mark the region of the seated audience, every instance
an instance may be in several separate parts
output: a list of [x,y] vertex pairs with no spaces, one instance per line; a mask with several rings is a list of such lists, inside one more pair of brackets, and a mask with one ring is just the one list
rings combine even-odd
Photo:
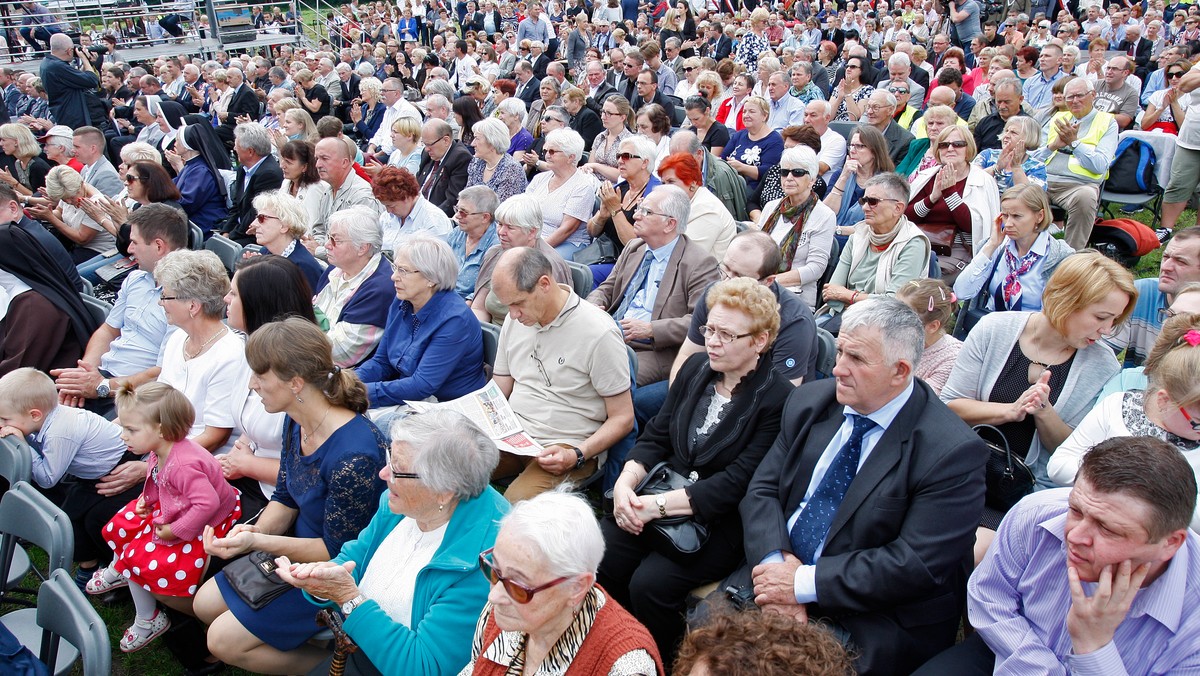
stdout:
[[[598,573],[599,582],[649,629],[661,653],[670,661],[684,632],[683,614],[689,592],[700,585],[725,578],[742,560],[741,524],[736,510],[752,474],[779,432],[781,410],[792,385],[772,367],[769,351],[779,329],[778,303],[772,291],[750,278],[721,281],[707,291],[708,322],[700,328],[708,353],[691,355],[677,373],[661,411],[652,418],[629,454],[613,490],[614,514],[601,522],[606,552]],[[655,525],[658,518],[675,529],[677,520],[686,519],[703,531],[695,550],[681,550]],[[689,480],[689,485],[669,491],[639,495],[639,485],[664,470],[663,466]]]
[[[1102,400],[1113,392],[1135,390],[1145,390],[1148,382],[1142,366],[1124,368],[1110,379],[1097,399]],[[1164,310],[1165,320],[1183,314],[1200,314],[1200,283],[1188,283],[1181,287],[1174,297],[1172,303]]]
[[926,235],[904,216],[909,190],[908,182],[895,173],[882,173],[866,181],[860,201],[865,218],[853,227],[853,233],[842,248],[839,260],[830,282],[822,290],[824,304],[817,312],[817,324],[836,334],[839,330],[842,313],[853,304],[877,296],[892,296],[903,285],[914,279],[927,276],[930,262],[930,243]]
[[[1075,486],[1035,494],[1018,503],[1003,522],[995,545],[970,579],[968,617],[975,632],[918,671],[920,675],[1001,673],[1011,669],[1024,673],[1086,672],[1175,673],[1196,664],[1198,639],[1194,599],[1200,543],[1187,527],[1195,512],[1197,485],[1192,471],[1178,450],[1162,440],[1144,437],[1120,437],[1103,442],[1084,457]],[[1177,619],[1164,624],[1159,615],[1166,613]]]
[[662,182],[653,172],[653,166],[657,151],[653,144],[641,135],[630,136],[619,142],[620,149],[616,160],[618,179],[614,185],[600,180],[598,188],[599,206],[587,223],[588,234],[597,239],[605,239],[612,247],[613,259],[590,263],[597,284],[602,283],[611,271],[616,258],[636,236],[634,232],[634,215],[641,202]]
[[709,190],[703,184],[702,169],[694,157],[687,153],[673,153],[659,163],[658,170],[662,182],[682,189],[689,195],[691,205],[688,228],[689,238],[716,259],[722,259],[729,243],[736,233],[736,225],[728,208]]
[[836,214],[819,199],[812,189],[818,173],[816,153],[806,146],[785,149],[779,164],[783,197],[765,204],[756,224],[759,229],[772,236],[783,253],[782,265],[774,280],[785,288],[799,295],[811,309],[817,306],[817,285],[829,265],[836,225]]
[[458,272],[455,290],[469,305],[474,295],[480,266],[487,251],[498,243],[494,214],[498,205],[497,195],[487,186],[477,185],[466,188],[460,193],[454,216],[455,228],[445,237],[458,262]]
[[750,97],[743,106],[742,117],[746,127],[733,133],[721,156],[745,180],[747,193],[752,193],[757,187],[759,181],[771,167],[778,163],[783,147],[782,137],[768,123],[770,108],[769,103],[761,97]]
[[[219,228],[221,233],[240,244],[254,243],[253,237],[249,231],[256,215],[253,204],[255,197],[262,193],[279,189],[284,178],[279,162],[274,155],[271,138],[267,130],[259,123],[243,123],[230,128],[234,141],[234,151],[239,165],[231,187],[232,193],[230,197],[232,204],[228,218]],[[291,183],[303,182],[295,179]]]
[[[816,622],[833,629],[857,656],[855,667],[859,673],[906,673],[955,642],[969,573],[972,536],[983,503],[987,446],[947,409],[927,385],[912,377],[925,343],[921,321],[906,305],[892,298],[873,298],[848,309],[840,338],[835,378],[806,384],[787,397],[781,433],[756,471],[740,507],[748,563],[728,581],[738,595],[765,611]],[[909,612],[919,612],[920,622],[907,621]]]
[[1032,183],[1044,192],[1046,185],[1046,166],[1044,161],[1037,159],[1029,152],[1038,149],[1041,145],[1041,129],[1033,119],[1023,115],[1011,117],[1006,123],[1000,136],[1001,148],[982,150],[973,162],[993,177],[1001,194],[1013,186]]
[[533,197],[522,195],[508,199],[496,208],[494,219],[498,243],[486,251],[479,266],[475,287],[471,302],[472,311],[481,322],[490,322],[502,327],[509,310],[499,299],[493,287],[492,280],[494,269],[502,253],[516,247],[525,247],[537,249],[551,262],[553,282],[572,287],[573,281],[570,267],[562,257],[540,237],[543,222],[540,203]]
[[861,201],[864,195],[867,182],[880,173],[893,171],[894,166],[888,154],[883,136],[875,129],[867,125],[859,125],[850,136],[846,158],[842,168],[829,183],[830,188],[823,201],[837,216],[836,236],[844,252],[849,237],[854,233],[856,225],[865,219],[864,209]]
[[0,150],[11,159],[6,162],[6,167],[0,170],[0,179],[20,194],[28,196],[38,194],[46,185],[46,177],[52,166],[41,155],[43,150],[30,130],[25,124],[9,123],[0,125]]
[[969,301],[982,292],[987,299],[985,308],[994,311],[1039,311],[1042,307],[1042,293],[1058,265],[1075,252],[1065,242],[1051,236],[1047,229],[1051,222],[1051,212],[1045,191],[1031,182],[1008,189],[1003,193],[1000,204],[1000,216],[993,222],[988,240],[983,241],[972,261],[958,276],[952,285],[959,300]]
[[372,210],[362,207],[354,207],[333,214],[329,219],[328,260],[329,264],[315,288],[314,304],[319,322],[331,343],[334,362],[340,367],[349,368],[360,364],[373,354],[380,341],[395,294],[392,264],[381,254],[382,236],[377,216]]
[[519,664],[534,674],[552,667],[564,671],[582,667],[592,674],[656,674],[664,671],[652,638],[647,631],[596,582],[596,573],[604,552],[604,540],[591,508],[582,497],[561,493],[539,495],[519,504],[502,520],[495,546],[480,554],[480,564],[492,587],[472,640],[470,660],[460,674],[492,674]]
[[86,263],[109,252],[116,245],[116,228],[108,229],[113,224],[111,219],[98,222],[91,217],[83,207],[85,202],[100,199],[100,193],[84,182],[80,174],[69,167],[61,165],[50,169],[45,178],[45,195],[49,201],[38,198],[25,198],[31,216],[49,226],[62,240],[70,243],[72,260],[78,264]]
[[549,169],[536,175],[530,182],[526,194],[536,198],[541,203],[544,226],[541,235],[565,260],[572,260],[575,253],[590,243],[592,237],[585,225],[593,216],[593,205],[597,192],[597,180],[577,167],[584,145],[582,137],[572,129],[556,129],[546,136],[545,146]]
[[229,155],[220,139],[208,124],[196,123],[179,130],[173,150],[167,150],[165,155],[176,175],[174,181],[181,194],[180,202],[191,222],[199,226],[206,236],[213,232],[228,215],[226,182],[220,172],[230,170]]
[[[446,411],[412,416],[394,423],[390,453],[378,473],[390,488],[380,496],[377,512],[356,539],[347,542],[333,560],[293,564],[285,553],[278,558],[280,578],[303,590],[309,601],[342,613],[342,629],[359,647],[348,656],[345,666],[350,673],[447,674],[462,668],[471,655],[471,637],[490,590],[479,553],[493,548],[501,519],[509,510],[509,503],[487,483],[498,458],[495,443],[463,415]],[[331,656],[313,671],[325,673],[336,657]]]
[[629,357],[619,330],[610,317],[573,293],[569,286],[554,282],[550,259],[533,248],[514,248],[502,254],[492,273],[492,287],[499,301],[508,307],[509,317],[502,330],[492,376],[528,435],[543,448],[534,456],[502,453],[495,477],[517,476],[504,494],[514,504],[567,481],[576,482],[595,474],[602,465],[606,452],[634,429]]
[[594,140],[588,163],[583,167],[604,181],[615,182],[619,174],[619,155],[622,142],[635,135],[629,130],[633,122],[633,111],[628,100],[619,94],[611,94],[603,100],[600,112],[600,118],[604,128]]
[[467,168],[467,186],[483,185],[494,191],[500,202],[524,192],[529,183],[521,166],[513,156],[507,153],[509,138],[507,129],[502,122],[494,118],[489,118],[475,123],[473,129],[474,137],[471,143],[475,157],[470,162]]
[[[300,563],[329,560],[368,525],[385,486],[379,468],[384,466],[388,448],[377,428],[362,415],[367,409],[366,389],[352,371],[334,365],[328,340],[310,321],[296,317],[263,325],[247,340],[246,357],[253,372],[251,386],[261,395],[265,411],[286,413],[279,480],[270,502],[255,524],[238,524],[223,538],[206,528],[203,545],[207,553],[227,560],[259,550]],[[194,606],[197,617],[209,626],[207,638],[211,654],[225,663],[256,672],[306,673],[327,656],[326,650],[306,642],[321,629],[314,621],[314,609],[299,589],[289,590],[256,611],[244,602],[221,571],[198,591]]]
[[388,166],[379,171],[370,187],[377,205],[384,207],[378,221],[383,230],[383,249],[392,253],[402,242],[417,236],[445,237],[453,230],[453,222],[422,194],[417,178],[406,170]]
[[589,301],[604,310],[616,320],[627,344],[634,349],[638,362],[637,383],[641,385],[662,380],[666,377],[687,329],[696,300],[707,285],[718,278],[715,259],[689,240],[686,235],[690,205],[687,193],[673,186],[659,186],[647,196],[636,211],[634,232],[636,236],[619,256],[611,274],[587,297]]
[[938,105],[930,105],[924,112],[921,120],[925,122],[925,134],[920,138],[911,141],[910,149],[903,162],[896,166],[896,171],[911,182],[921,172],[939,165],[936,155],[936,139],[944,129],[955,125],[957,117],[952,108]]
[[808,676],[845,676],[853,672],[851,658],[842,644],[828,629],[780,614],[722,611],[712,615],[685,636],[672,672],[681,676],[702,676],[706,674],[722,674],[728,676],[792,676],[799,673]]

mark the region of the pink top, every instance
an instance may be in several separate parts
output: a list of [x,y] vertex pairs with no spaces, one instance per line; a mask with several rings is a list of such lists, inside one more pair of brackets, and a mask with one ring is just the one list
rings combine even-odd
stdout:
[[963,342],[947,334],[932,345],[925,349],[915,371],[915,375],[923,380],[939,395],[947,381]]
[[217,526],[227,518],[236,505],[236,490],[224,479],[219,462],[210,452],[190,439],[185,439],[174,444],[165,463],[155,476],[158,457],[153,452],[148,455],[148,472],[143,494],[146,504],[152,509],[156,504],[160,512],[154,522],[155,526],[169,524],[176,539],[186,541],[199,537],[205,525]]

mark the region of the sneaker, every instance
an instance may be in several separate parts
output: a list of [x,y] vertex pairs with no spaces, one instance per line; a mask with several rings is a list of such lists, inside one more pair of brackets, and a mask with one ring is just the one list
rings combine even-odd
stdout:
[[1156,236],[1161,245],[1165,245],[1170,240],[1173,235],[1173,230],[1166,228],[1160,228],[1156,229]]
[[143,648],[170,628],[170,619],[162,609],[158,609],[153,617],[149,620],[135,619],[134,625],[126,630],[120,642],[120,649],[126,653],[135,652]]
[[1121,207],[1120,210],[1123,214],[1131,215],[1132,214],[1136,214],[1144,210],[1144,205],[1138,205],[1126,204]]

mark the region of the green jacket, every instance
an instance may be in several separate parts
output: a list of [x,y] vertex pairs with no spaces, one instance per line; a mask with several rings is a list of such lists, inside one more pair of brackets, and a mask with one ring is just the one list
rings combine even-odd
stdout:
[[730,211],[735,221],[745,221],[749,219],[747,207],[746,183],[744,178],[723,160],[714,156],[711,152],[706,150],[706,157],[704,183],[706,187],[718,197]]
[[[479,567],[479,554],[494,545],[500,522],[511,506],[497,491],[488,486],[478,497],[458,503],[448,525],[443,541],[430,562],[417,576],[413,594],[411,629],[393,621],[374,600],[367,599],[345,620],[343,628],[381,673],[414,675],[457,674],[470,660],[474,630],[491,587]],[[393,513],[388,505],[389,492],[381,496],[379,510],[357,539],[346,543],[333,561],[338,564],[353,560],[357,564],[352,573],[356,583],[360,582],[379,545],[404,517]],[[335,604],[307,597],[315,604],[331,607]]]

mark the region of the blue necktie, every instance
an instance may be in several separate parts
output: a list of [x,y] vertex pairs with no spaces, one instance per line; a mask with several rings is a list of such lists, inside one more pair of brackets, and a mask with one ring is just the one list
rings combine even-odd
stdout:
[[820,484],[798,517],[790,532],[790,537],[795,555],[805,564],[810,565],[814,563],[816,553],[827,535],[835,515],[857,473],[862,450],[863,437],[877,424],[865,416],[851,414],[853,421],[853,429],[849,438],[838,452],[825,474]]
[[625,293],[619,306],[613,317],[618,320],[622,319],[632,303],[635,296],[643,287],[647,279],[650,267],[654,261],[654,257],[651,252],[647,249],[639,266],[635,272],[629,284],[626,288]]

